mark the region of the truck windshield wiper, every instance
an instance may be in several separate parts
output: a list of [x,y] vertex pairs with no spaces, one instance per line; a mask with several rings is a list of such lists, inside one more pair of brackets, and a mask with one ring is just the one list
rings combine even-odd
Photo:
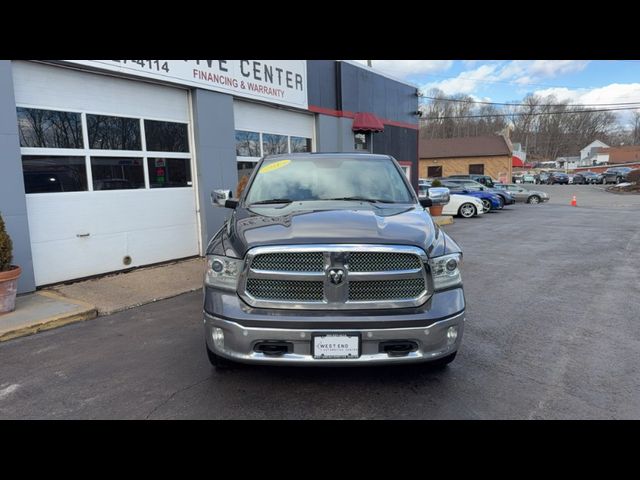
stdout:
[[250,206],[252,205],[269,204],[288,203],[292,203],[293,201],[294,200],[283,198],[276,198],[272,199],[268,199],[255,202],[251,203]]
[[322,199],[320,200],[339,201],[363,201],[373,203],[398,203],[389,200],[379,199],[374,199],[362,197],[352,196],[354,197],[344,197],[334,198]]

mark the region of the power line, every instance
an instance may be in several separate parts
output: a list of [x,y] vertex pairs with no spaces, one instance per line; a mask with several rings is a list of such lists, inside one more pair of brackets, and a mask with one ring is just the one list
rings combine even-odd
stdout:
[[637,110],[639,107],[620,107],[622,108],[602,109],[574,110],[551,112],[533,112],[531,113],[527,112],[503,114],[494,114],[476,115],[458,116],[436,117],[435,118],[421,117],[422,120],[434,120],[457,119],[479,118],[498,117],[510,117],[515,116],[530,115],[534,116],[543,115],[568,114],[583,113],[606,112],[612,111]]
[[575,106],[579,107],[600,106],[636,105],[640,106],[640,101],[634,102],[610,103],[597,104],[597,103],[589,104],[591,103],[579,104],[538,104],[514,103],[492,102],[480,101],[463,99],[459,99],[436,97],[425,96],[421,97],[433,100],[454,102],[463,103],[469,103],[489,105],[514,106],[535,107],[552,107]]

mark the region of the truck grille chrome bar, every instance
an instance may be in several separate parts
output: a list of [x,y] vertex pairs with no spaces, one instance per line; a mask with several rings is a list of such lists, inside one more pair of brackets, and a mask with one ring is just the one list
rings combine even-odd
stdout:
[[294,309],[313,309],[317,310],[405,308],[418,306],[426,302],[433,290],[431,278],[427,273],[427,257],[424,251],[414,246],[357,244],[339,245],[331,244],[257,247],[250,250],[247,254],[238,285],[238,293],[245,302],[254,307]]

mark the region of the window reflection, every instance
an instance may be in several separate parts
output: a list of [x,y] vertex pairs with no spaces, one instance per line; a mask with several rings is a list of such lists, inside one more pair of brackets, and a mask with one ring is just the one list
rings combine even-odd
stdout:
[[87,124],[89,140],[89,145],[91,149],[132,150],[141,150],[140,125],[140,120],[129,118],[87,114]]
[[236,156],[253,157],[260,157],[260,141],[258,132],[236,130],[235,134],[236,140]]
[[94,190],[105,190],[134,189],[145,188],[143,164],[141,158],[111,157],[91,157],[91,165],[93,180],[93,186]]
[[270,134],[263,134],[263,155],[276,154],[288,153],[288,144],[287,136],[282,135]]
[[188,137],[188,131],[187,124],[173,122],[146,120],[144,122],[145,128],[146,150],[151,151],[176,152],[189,152]]
[[18,127],[21,147],[54,148],[83,148],[83,141],[81,123],[81,115],[78,113],[17,107]]
[[190,163],[190,159],[158,158],[147,158],[150,188],[161,188],[184,187],[192,186]]
[[311,140],[310,138],[290,136],[291,148],[291,153],[302,152],[312,152]]
[[37,156],[23,155],[22,161],[25,190],[26,194],[37,193],[69,192],[76,191],[86,191],[88,188],[85,161],[85,157],[59,156]]

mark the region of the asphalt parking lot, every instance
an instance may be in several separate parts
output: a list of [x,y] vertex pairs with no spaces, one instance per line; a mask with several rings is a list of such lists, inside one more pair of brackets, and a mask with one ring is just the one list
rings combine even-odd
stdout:
[[[243,366],[222,373],[211,369],[205,354],[198,291],[117,314],[0,344],[0,418],[265,419],[602,419],[640,418],[640,225],[638,221],[639,196],[610,194],[598,186],[534,186],[529,187],[546,191],[553,197],[549,203],[538,205],[519,204],[473,219],[460,219],[445,228],[464,248],[464,283],[468,304],[467,325],[459,357],[446,369],[437,371],[421,366],[369,368],[316,369]],[[568,206],[573,193],[577,195],[578,207]]]

